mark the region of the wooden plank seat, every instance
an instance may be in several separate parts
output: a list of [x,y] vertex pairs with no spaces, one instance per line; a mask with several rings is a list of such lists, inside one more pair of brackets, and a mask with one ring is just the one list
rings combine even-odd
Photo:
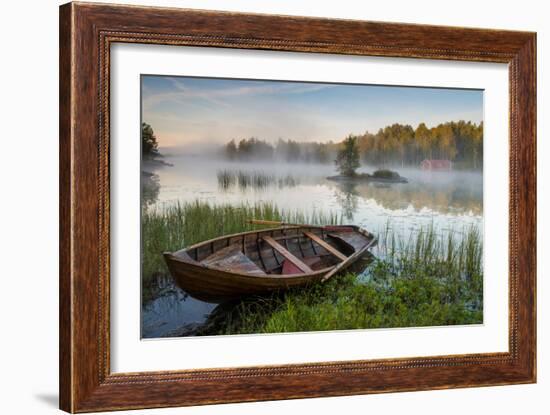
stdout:
[[216,252],[204,259],[201,263],[205,266],[225,270],[229,270],[232,272],[237,272],[250,275],[265,275],[265,272],[256,264],[241,252],[242,244],[233,244]]
[[309,266],[299,259],[276,241],[270,236],[265,236],[261,239],[268,244],[287,260],[297,267],[298,269],[304,273],[309,273],[314,272]]
[[355,252],[359,251],[371,241],[365,236],[359,233],[351,232],[339,232],[337,233],[332,233],[328,234],[329,237],[337,239],[341,241],[351,247]]
[[[282,264],[281,269],[281,275],[295,274],[304,273],[300,269],[291,262],[285,259]],[[321,257],[315,256],[317,257],[311,257],[303,258],[302,261],[312,269],[316,269],[314,267],[321,263]]]
[[348,257],[339,251],[328,243],[318,236],[310,232],[304,231],[303,234],[315,242],[322,247],[327,251],[338,258],[343,261],[345,261]]

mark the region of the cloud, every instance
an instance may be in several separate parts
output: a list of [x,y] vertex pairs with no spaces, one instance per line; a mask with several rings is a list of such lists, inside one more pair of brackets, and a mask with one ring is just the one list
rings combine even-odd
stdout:
[[314,84],[286,82],[282,83],[275,81],[251,81],[259,83],[256,85],[252,85],[229,87],[223,87],[215,89],[210,89],[198,88],[190,86],[182,79],[171,77],[166,77],[175,89],[171,91],[154,93],[150,88],[144,88],[144,101],[143,99],[144,108],[151,110],[159,104],[169,102],[190,105],[200,105],[201,101],[211,104],[224,107],[231,106],[226,100],[238,97],[244,97],[276,95],[287,94],[302,94],[316,92],[335,87],[335,85],[329,84]]

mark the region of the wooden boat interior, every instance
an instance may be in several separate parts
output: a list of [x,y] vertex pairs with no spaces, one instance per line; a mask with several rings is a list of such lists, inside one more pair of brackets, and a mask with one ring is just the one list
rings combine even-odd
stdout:
[[311,226],[302,226],[298,227],[286,227],[252,232],[226,237],[221,237],[195,245],[173,254],[182,260],[215,269],[219,269],[241,274],[254,275],[270,275],[307,274],[332,267],[348,259],[348,257],[368,244],[371,239],[357,228],[352,226],[317,227]]

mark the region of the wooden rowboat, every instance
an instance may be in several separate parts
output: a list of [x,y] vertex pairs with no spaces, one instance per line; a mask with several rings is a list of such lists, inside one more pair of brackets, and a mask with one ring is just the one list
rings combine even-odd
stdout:
[[[370,248],[376,244],[376,238],[370,233],[356,226],[329,226],[295,225],[240,233],[217,238],[199,243],[173,253],[163,253],[169,269],[177,284],[191,296],[204,301],[217,303],[245,296],[309,285],[318,282],[325,281],[357,260]],[[272,222],[254,221],[254,223],[274,223]]]

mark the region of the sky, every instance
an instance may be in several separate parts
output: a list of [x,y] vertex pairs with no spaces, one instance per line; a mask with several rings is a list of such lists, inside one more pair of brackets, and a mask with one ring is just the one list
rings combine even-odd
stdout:
[[270,81],[142,75],[142,121],[151,125],[161,148],[184,147],[191,145],[216,146],[229,141],[252,137],[274,142],[279,138],[300,141],[340,141],[350,134],[375,133],[381,128],[394,123],[409,124],[415,128],[422,121],[429,127],[445,122],[463,120],[478,123],[483,120],[483,91],[435,88]]

